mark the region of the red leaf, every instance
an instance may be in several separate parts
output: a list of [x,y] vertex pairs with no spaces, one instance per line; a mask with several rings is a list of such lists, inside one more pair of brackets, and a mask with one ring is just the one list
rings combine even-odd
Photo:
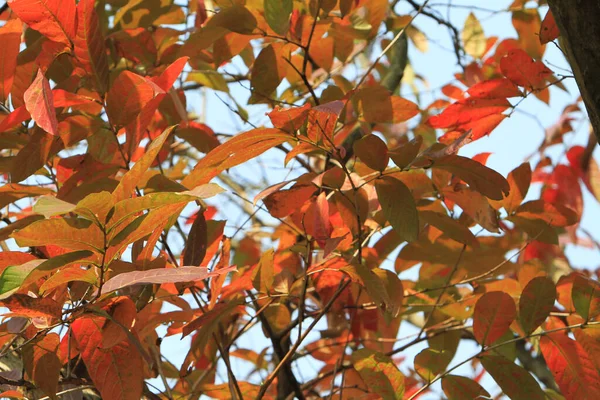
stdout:
[[549,9],[541,24],[541,27],[539,33],[539,38],[541,43],[545,44],[553,40],[554,40],[560,36],[560,32],[555,20],[552,12]]
[[190,57],[180,57],[172,63],[157,77],[151,78],[154,83],[160,87],[163,91],[168,92],[172,87],[183,70],[189,58]]
[[4,26],[0,27],[0,43],[3,43],[0,47],[0,64],[2,67],[0,70],[0,103],[5,104],[12,86],[15,71],[17,63],[17,57],[19,53],[22,29],[22,22],[18,19],[10,19]]
[[187,266],[200,266],[206,254],[207,246],[207,239],[208,231],[206,220],[203,212],[199,211],[190,229],[183,253],[183,264]]
[[24,105],[19,107],[13,111],[0,122],[0,133],[13,128],[27,120],[31,118],[31,116],[29,112]]
[[600,376],[589,356],[580,344],[571,339],[562,332],[558,332],[541,337],[540,350],[562,393],[567,400],[586,399],[595,399],[600,398]]
[[106,54],[106,49],[103,35],[95,8],[94,9],[95,0],[81,0],[77,7],[77,33],[74,42],[74,54],[87,74],[95,80],[96,86],[101,93],[105,93],[108,87],[109,73],[108,60]]
[[209,273],[207,268],[199,267],[185,267],[176,268],[165,268],[142,271],[133,271],[120,274],[115,277],[108,280],[102,288],[102,293],[108,293],[126,287],[134,285],[148,284],[177,283],[195,281],[205,279],[209,277],[231,272],[235,270],[235,266],[225,268]]
[[8,4],[18,17],[32,28],[53,41],[63,43],[70,46],[75,37],[77,25],[75,0],[10,0]]
[[450,128],[466,124],[494,114],[499,114],[506,110],[511,104],[504,98],[489,99],[487,98],[468,98],[454,103],[446,108],[440,115],[430,117],[427,122],[432,128]]
[[500,68],[503,74],[516,85],[524,87],[529,90],[538,90],[543,89],[546,85],[546,80],[552,76],[552,71],[546,67],[542,61],[537,61],[531,58],[524,50],[518,49],[511,49],[500,61]]
[[27,110],[31,115],[33,119],[43,130],[52,135],[58,135],[58,124],[54,104],[52,91],[49,82],[43,74],[41,70],[38,70],[37,76],[28,89],[24,93],[25,106]]
[[142,397],[144,364],[141,356],[133,344],[126,340],[109,349],[102,349],[103,336],[102,327],[106,319],[98,317],[91,318],[78,318],[71,326],[72,332],[91,379],[103,398],[108,399],[131,400],[138,400]]
[[523,95],[516,85],[506,78],[498,78],[477,83],[469,88],[467,91],[471,98],[480,98],[484,99],[505,98],[521,96]]
[[478,342],[483,345],[489,345],[493,343],[503,335],[509,328],[516,316],[516,308],[515,303],[511,296],[503,292],[496,291],[484,294],[476,303],[473,318],[473,332]]

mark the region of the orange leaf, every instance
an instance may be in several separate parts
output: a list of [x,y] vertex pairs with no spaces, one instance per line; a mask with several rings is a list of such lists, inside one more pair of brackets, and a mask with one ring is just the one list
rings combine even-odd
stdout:
[[113,83],[108,92],[106,100],[106,112],[112,125],[118,127],[122,127],[134,121],[137,116],[141,113],[146,104],[163,91],[159,86],[141,76],[127,70],[120,73]]
[[0,29],[0,43],[3,43],[0,47],[0,64],[2,67],[0,70],[0,103],[5,103],[10,93],[13,81],[21,42],[22,22],[18,19],[11,19],[4,24]]
[[74,42],[74,52],[75,56],[81,64],[86,73],[95,80],[96,86],[101,93],[105,93],[108,87],[109,75],[109,70],[103,34],[101,29],[96,11],[94,7],[95,0],[81,0],[77,7],[77,33]]
[[25,106],[27,110],[31,115],[34,121],[45,131],[52,135],[58,135],[58,124],[53,99],[53,95],[48,81],[40,69],[38,71],[37,76],[28,89],[24,93]]
[[208,182],[223,171],[249,160],[278,145],[290,139],[290,135],[281,130],[269,128],[259,128],[240,134],[223,144],[213,150],[197,163],[193,170],[180,182],[189,189]]
[[280,107],[277,107],[272,111],[267,114],[272,122],[273,126],[282,130],[292,133],[301,128],[307,119],[308,112],[311,107],[310,103],[306,103],[303,107],[288,108],[284,109]]
[[516,310],[515,303],[511,296],[503,292],[495,291],[486,293],[476,302],[473,318],[473,332],[478,342],[483,345],[489,345],[493,343],[503,335],[509,328],[516,316]]
[[28,375],[32,378],[36,385],[40,387],[45,394],[54,399],[58,389],[58,384],[62,363],[58,356],[60,340],[58,333],[49,333],[38,340],[34,341],[24,349],[23,356]]
[[526,9],[514,11],[512,15],[512,23],[519,36],[519,43],[524,50],[535,59],[541,59],[545,50],[545,45],[540,40],[538,36],[541,29],[541,19],[537,8],[529,8],[531,9]]
[[107,349],[111,348],[127,339],[127,334],[124,329],[130,330],[137,314],[137,310],[134,302],[129,298],[125,296],[121,296],[110,300],[110,303],[103,308],[112,316],[113,320],[107,320],[102,330],[102,348]]
[[75,37],[77,25],[75,0],[12,0],[7,3],[18,17],[32,28],[53,41],[63,43],[70,46]]
[[581,345],[561,332],[556,332],[542,337],[540,341],[540,350],[562,393],[567,400],[584,399],[595,399],[600,398],[600,375],[589,356]]
[[534,200],[525,203],[518,207],[514,214],[517,216],[528,219],[540,219],[555,227],[562,227],[575,224],[578,220],[578,215],[569,208],[556,204],[551,204],[541,200]]

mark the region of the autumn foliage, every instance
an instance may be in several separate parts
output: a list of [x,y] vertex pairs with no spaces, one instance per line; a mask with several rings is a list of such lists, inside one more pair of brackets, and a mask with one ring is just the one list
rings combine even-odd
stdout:
[[[506,176],[485,165],[490,152],[467,158],[460,149],[490,135],[528,99],[546,103],[571,75],[543,61],[547,45],[560,46],[559,31],[545,2],[515,1],[499,11],[509,14],[517,37],[488,37],[475,13],[469,13],[463,26],[454,26],[427,1],[349,0],[9,0],[0,15],[0,202],[1,208],[0,251],[0,397],[19,398],[185,399],[336,398],[354,399],[491,398],[501,393],[513,399],[600,399],[600,284],[594,271],[574,269],[564,249],[599,245],[580,225],[589,202],[600,198],[600,170],[592,155],[596,143],[593,134],[587,146],[572,145],[573,120],[588,124],[576,95],[571,105],[558,111],[543,143]],[[440,66],[455,72],[455,80],[433,91],[435,100],[419,96],[416,81],[425,79],[408,58],[409,50],[427,51],[427,34],[417,27],[427,18],[448,27],[457,64]],[[230,111],[239,128],[231,135],[205,123],[207,95]],[[277,168],[257,185],[246,184],[244,175],[254,175],[267,155]],[[185,354],[174,354],[166,342],[173,337],[189,340]]]

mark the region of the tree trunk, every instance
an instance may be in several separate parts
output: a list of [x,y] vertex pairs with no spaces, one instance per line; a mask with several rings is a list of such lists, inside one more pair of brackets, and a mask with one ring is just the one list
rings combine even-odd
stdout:
[[561,34],[561,44],[566,53],[572,68],[578,86],[585,104],[596,138],[600,138],[600,5],[597,0],[547,0]]

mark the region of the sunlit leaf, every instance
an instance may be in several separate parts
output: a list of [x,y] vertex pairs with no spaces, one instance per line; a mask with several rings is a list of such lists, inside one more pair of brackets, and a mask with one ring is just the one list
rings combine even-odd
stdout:
[[206,268],[200,267],[185,267],[176,268],[158,269],[144,271],[137,271],[122,273],[108,280],[102,287],[102,293],[108,293],[125,287],[134,285],[172,283],[187,282],[205,279],[214,276],[230,272],[235,270],[235,266],[221,269],[210,273]]

